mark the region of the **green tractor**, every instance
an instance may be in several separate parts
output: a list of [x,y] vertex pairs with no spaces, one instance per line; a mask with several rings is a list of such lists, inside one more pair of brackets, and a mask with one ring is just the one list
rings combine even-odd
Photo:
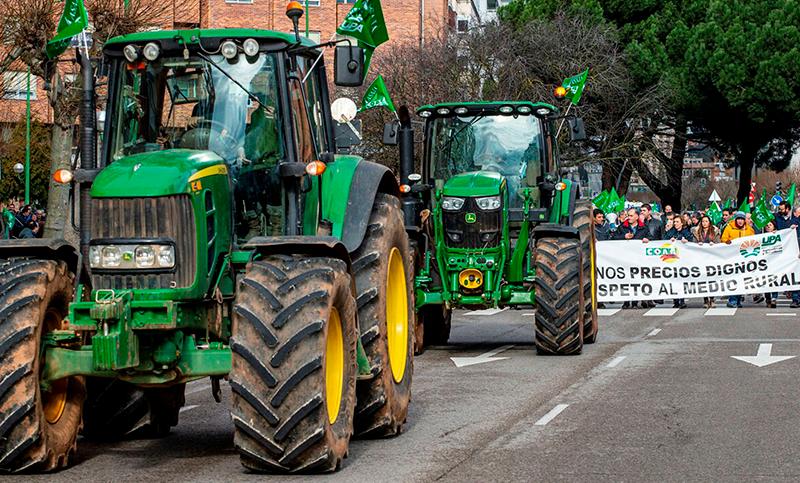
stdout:
[[[177,422],[188,382],[210,377],[210,390],[219,403],[221,378],[230,381],[235,446],[246,469],[264,472],[324,472],[339,469],[353,434],[380,437],[399,434],[407,417],[413,362],[413,264],[395,176],[386,168],[350,155],[336,155],[325,68],[320,47],[296,35],[264,30],[228,29],[143,32],[115,38],[106,44],[96,72],[108,79],[96,89],[92,61],[81,55],[84,82],[80,168],[56,174],[59,180],[73,182],[81,246],[76,249],[62,240],[7,241],[0,244],[0,468],[6,471],[49,471],[67,466],[79,437],[107,440],[123,436],[144,419],[155,436],[165,435]],[[354,86],[362,81],[364,51],[351,45],[336,46],[336,84]],[[105,114],[100,150],[95,147],[95,96],[102,95]]]
[[535,307],[535,346],[539,354],[577,354],[597,337],[596,289],[594,275],[594,233],[591,220],[591,201],[579,199],[578,186],[569,179],[561,179],[555,122],[566,118],[573,141],[585,135],[580,118],[559,116],[559,110],[550,104],[526,102],[466,102],[422,106],[416,113],[425,120],[424,149],[421,172],[413,173],[413,133],[408,114],[402,116],[396,138],[401,151],[401,182],[412,186],[403,203],[406,225],[416,248],[416,271],[417,337],[420,346],[444,344],[448,341],[453,308]]

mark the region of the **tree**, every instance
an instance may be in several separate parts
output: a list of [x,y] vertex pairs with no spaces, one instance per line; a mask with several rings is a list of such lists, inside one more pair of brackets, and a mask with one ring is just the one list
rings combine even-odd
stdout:
[[[16,163],[24,163],[25,157],[25,123],[23,119],[13,129],[8,143],[0,145],[0,200],[4,201],[10,198],[23,198],[25,189],[24,174],[19,175],[14,172],[13,167]],[[30,178],[30,198],[32,203],[42,206],[47,198],[50,158],[50,142],[48,126],[34,119],[31,124]]]

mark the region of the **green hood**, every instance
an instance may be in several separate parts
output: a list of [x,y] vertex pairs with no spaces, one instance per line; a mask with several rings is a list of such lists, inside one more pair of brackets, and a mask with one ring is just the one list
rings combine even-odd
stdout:
[[492,171],[475,171],[456,175],[447,180],[443,189],[444,196],[452,196],[465,197],[490,196],[500,194],[501,188],[505,182],[505,178],[499,173]]
[[[167,150],[143,153],[127,156],[112,163],[100,172],[93,183],[91,191],[91,197],[146,197],[163,196],[190,192],[190,178],[205,168],[224,165],[223,159],[213,152],[183,149],[169,149]],[[217,169],[207,174],[223,174],[223,169]]]

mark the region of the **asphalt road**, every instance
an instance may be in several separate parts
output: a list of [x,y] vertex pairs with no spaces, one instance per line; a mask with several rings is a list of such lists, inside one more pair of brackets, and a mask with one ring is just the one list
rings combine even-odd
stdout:
[[[744,480],[793,481],[800,479],[800,458],[795,457],[800,443],[799,384],[800,358],[783,360],[761,367],[731,357],[763,355],[753,362],[770,362],[769,356],[800,356],[800,309],[790,309],[784,300],[778,309],[749,305],[730,314],[718,311],[709,313],[693,300],[688,309],[678,311],[606,310],[600,320],[599,342],[585,347],[583,355],[570,357],[538,357],[532,345],[532,310],[508,310],[492,315],[457,314],[449,347],[432,348],[415,360],[412,406],[404,434],[394,439],[353,441],[344,469],[330,476],[279,478],[245,473],[232,446],[232,425],[227,411],[228,387],[222,404],[214,403],[207,382],[190,383],[181,423],[166,439],[135,439],[103,445],[79,441],[79,453],[73,467],[52,476],[4,477],[10,481],[230,481],[296,480],[365,481],[716,481]],[[450,357],[471,357],[511,345],[492,361],[457,367]]]

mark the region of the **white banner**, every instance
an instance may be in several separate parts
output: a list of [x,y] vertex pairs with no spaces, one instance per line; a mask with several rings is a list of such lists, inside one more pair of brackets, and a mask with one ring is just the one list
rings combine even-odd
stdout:
[[647,243],[638,240],[602,241],[597,243],[597,270],[598,300],[602,302],[651,300],[681,298],[693,298],[778,292],[789,290],[800,290],[800,251],[796,232],[793,228],[776,232],[735,239],[729,244],[719,243],[711,245],[689,242],[651,241]]

